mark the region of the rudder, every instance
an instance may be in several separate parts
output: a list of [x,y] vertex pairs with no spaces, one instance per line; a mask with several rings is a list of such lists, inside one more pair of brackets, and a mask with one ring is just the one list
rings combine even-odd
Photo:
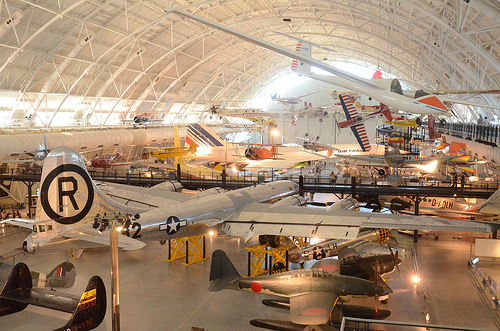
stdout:
[[53,331],[63,331],[72,330],[82,331],[91,330],[97,328],[102,322],[105,316],[107,304],[106,301],[106,290],[102,279],[98,276],[93,276],[89,281],[86,289],[82,295],[79,304],[68,323],[64,326]]
[[25,263],[17,263],[12,269],[7,280],[4,285],[0,293],[0,316],[8,315],[14,313],[24,310],[29,304],[1,297],[4,295],[14,294],[17,296],[30,296],[32,285],[31,274],[29,269]]
[[225,252],[221,250],[215,250],[212,255],[212,259],[209,280],[212,282],[208,290],[214,292],[224,289],[229,283],[231,281],[237,278],[240,278],[241,276],[236,269],[230,260]]

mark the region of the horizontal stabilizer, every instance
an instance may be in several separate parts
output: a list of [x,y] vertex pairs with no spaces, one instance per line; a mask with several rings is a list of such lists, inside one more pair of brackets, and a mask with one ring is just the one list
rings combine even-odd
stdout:
[[35,221],[36,220],[31,219],[11,218],[10,219],[6,219],[0,222],[0,224],[4,224],[4,223],[12,225],[30,229],[33,229],[33,225]]

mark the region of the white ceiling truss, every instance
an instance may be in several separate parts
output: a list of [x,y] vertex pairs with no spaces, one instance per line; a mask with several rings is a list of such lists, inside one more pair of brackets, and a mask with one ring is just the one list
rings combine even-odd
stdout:
[[[312,53],[319,60],[365,63],[374,68],[379,68],[403,80],[411,82],[414,88],[435,89],[490,89],[500,87],[500,3],[493,0],[358,0],[288,0],[163,1],[133,0],[89,0],[69,1],[33,0],[0,0],[0,90],[15,96],[16,102],[0,109],[14,118],[20,114],[40,117],[44,126],[50,127],[60,112],[68,112],[67,98],[77,98],[75,116],[91,117],[103,112],[98,123],[103,126],[113,113],[119,113],[122,119],[146,107],[158,112],[168,112],[173,102],[184,103],[183,112],[189,113],[192,104],[219,101],[247,100],[275,78],[289,70],[291,60],[224,33],[189,20],[165,13],[164,9],[172,7],[292,50],[296,42],[276,32],[302,38],[335,49],[336,53],[319,50]],[[474,119],[479,115],[500,117],[497,111],[463,107],[463,117]],[[478,101],[500,105],[500,97],[496,95],[480,95]],[[104,111],[101,107],[105,99],[109,103]]]

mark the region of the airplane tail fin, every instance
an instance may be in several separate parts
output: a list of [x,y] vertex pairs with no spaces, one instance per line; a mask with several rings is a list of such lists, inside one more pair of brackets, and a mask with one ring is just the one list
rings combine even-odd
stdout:
[[209,287],[209,291],[216,292],[222,290],[228,286],[230,282],[236,279],[241,277],[241,276],[236,269],[224,251],[220,250],[215,250],[212,255],[212,260],[209,279],[211,283]]
[[373,75],[372,78],[373,79],[381,79],[383,78],[382,74],[380,70],[376,70]]
[[[76,270],[74,265],[70,262],[63,262],[57,266],[46,276],[45,287],[56,288],[69,288],[73,286],[76,278]],[[35,281],[32,272],[33,284]]]
[[188,153],[196,153],[197,149],[196,145],[195,144],[191,144],[188,149]]
[[195,144],[196,147],[204,146],[205,147],[224,147],[224,142],[214,131],[204,124],[193,123],[188,125],[186,137],[186,143],[190,145]]
[[[303,63],[297,60],[293,60],[291,67],[291,70],[296,72],[300,75],[309,76],[311,72],[311,66],[308,64]],[[311,58],[311,44],[308,42],[302,41],[298,41],[296,48],[296,52],[297,52],[301,55]]]
[[104,319],[106,312],[107,303],[105,286],[102,280],[99,276],[93,276],[89,281],[87,286],[79,301],[78,305],[71,318],[66,325],[53,331],[77,330],[82,331],[95,329],[101,324]]
[[88,173],[85,163],[81,155],[73,148],[66,146],[60,146],[53,149],[44,160],[41,178],[39,200],[37,204],[36,218],[42,221],[55,221],[54,225],[54,231],[57,231],[57,224],[68,225],[74,224],[83,220],[89,222],[93,220],[97,214],[105,212],[124,212],[135,214],[140,211],[132,207],[121,204],[112,200],[103,193],[97,186]]
[[0,316],[3,316],[24,310],[28,304],[24,302],[15,301],[5,297],[14,294],[18,296],[29,296],[32,288],[32,282],[29,268],[23,263],[17,263],[12,269],[0,293]]
[[381,104],[382,107],[381,112],[386,118],[389,122],[393,120],[392,115],[388,106],[384,105]]

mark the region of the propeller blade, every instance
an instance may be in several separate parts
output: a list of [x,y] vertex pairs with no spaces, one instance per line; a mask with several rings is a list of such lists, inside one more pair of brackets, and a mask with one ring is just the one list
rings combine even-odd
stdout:
[[399,252],[397,250],[395,255],[394,253],[389,243],[388,242],[388,247],[390,251],[391,255],[392,258],[395,266],[400,276],[401,280],[403,280],[403,278],[400,270],[399,265],[401,262],[402,261],[398,259]]

